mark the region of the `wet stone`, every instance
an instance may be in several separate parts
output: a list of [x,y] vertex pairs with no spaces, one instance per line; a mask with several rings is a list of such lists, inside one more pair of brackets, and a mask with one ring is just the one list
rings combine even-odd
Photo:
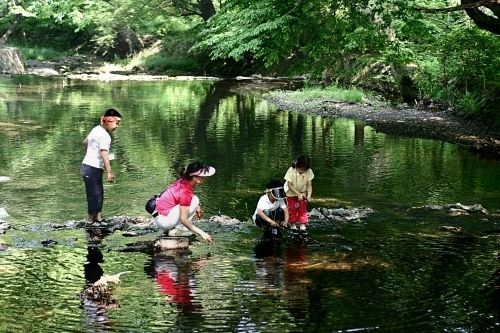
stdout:
[[460,216],[472,214],[476,214],[489,215],[488,211],[480,204],[466,205],[459,203],[454,204],[438,205],[428,205],[416,207],[412,207],[411,210],[420,210],[439,211],[443,211],[447,212],[451,216]]
[[353,209],[343,208],[332,209],[321,207],[317,208],[313,208],[309,213],[309,218],[312,219],[324,220],[325,219],[330,219],[338,221],[349,221],[362,219],[375,212],[372,208],[351,208]]
[[0,234],[4,234],[7,230],[11,228],[10,224],[6,222],[0,220]]
[[49,239],[45,240],[43,240],[42,239],[41,244],[46,247],[51,246],[57,245],[58,243],[57,241]]

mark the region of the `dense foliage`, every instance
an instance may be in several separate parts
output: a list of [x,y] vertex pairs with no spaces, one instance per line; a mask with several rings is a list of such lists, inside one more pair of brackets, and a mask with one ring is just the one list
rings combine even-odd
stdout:
[[499,25],[500,5],[494,1],[450,0],[355,0],[228,0],[217,2],[206,0],[179,1],[175,0],[108,0],[25,0],[21,2],[1,0],[0,32],[13,30],[11,41],[18,45],[30,46],[40,44],[64,50],[83,51],[114,57],[131,56],[155,40],[164,40],[164,50],[144,62],[144,67],[162,71],[174,68],[200,74],[231,75],[259,73],[269,75],[306,75],[312,79],[328,83],[362,86],[398,95],[407,102],[424,101],[454,107],[467,116],[471,115],[497,119],[496,109],[500,96],[500,39],[495,32]]
[[198,46],[210,53],[212,59],[232,59],[260,64],[271,73],[307,74],[325,81],[335,81],[347,85],[363,85],[381,90],[399,93],[407,102],[424,101],[434,101],[457,108],[467,115],[481,111],[484,117],[496,117],[496,107],[499,97],[500,39],[492,33],[478,28],[462,10],[439,12],[432,9],[444,9],[457,3],[450,1],[432,1],[365,0],[359,1],[335,0],[288,1],[284,0],[258,0],[252,1],[230,0],[209,23]]

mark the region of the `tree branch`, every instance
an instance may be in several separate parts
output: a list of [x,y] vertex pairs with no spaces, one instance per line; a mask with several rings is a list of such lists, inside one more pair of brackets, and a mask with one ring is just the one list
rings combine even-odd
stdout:
[[[443,13],[464,10],[469,17],[480,29],[486,30],[495,34],[500,35],[500,0],[482,0],[478,1],[472,0],[461,0],[461,5],[452,7],[442,8],[437,8],[415,7],[418,10],[428,13]],[[493,16],[482,11],[479,7],[487,7],[493,14]]]
[[479,0],[481,1],[476,1],[455,6],[451,7],[441,8],[434,8],[422,7],[418,6],[414,8],[418,10],[427,13],[444,13],[464,10],[466,9],[470,9],[477,8],[481,6],[486,6],[490,5],[492,6],[496,6],[500,5],[500,0]]

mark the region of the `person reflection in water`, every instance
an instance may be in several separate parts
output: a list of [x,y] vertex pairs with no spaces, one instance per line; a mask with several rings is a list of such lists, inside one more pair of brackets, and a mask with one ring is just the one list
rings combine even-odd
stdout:
[[108,294],[106,298],[101,296],[103,295],[94,293],[92,287],[104,274],[104,271],[100,264],[104,263],[104,257],[100,248],[103,239],[107,234],[100,230],[96,229],[87,230],[87,237],[88,243],[87,248],[86,263],[82,266],[84,267],[85,285],[81,294],[82,305],[87,323],[93,332],[103,332],[108,331],[106,328],[110,322],[108,311],[109,309],[118,307],[117,302]]
[[285,290],[284,297],[290,313],[297,319],[305,319],[307,315],[309,304],[309,295],[308,288],[311,282],[306,276],[305,268],[307,264],[307,247],[303,244],[299,246],[295,245],[288,247],[286,251],[286,261],[284,271],[284,281]]
[[192,262],[189,257],[190,252],[186,249],[178,249],[174,250],[167,250],[153,256],[150,262],[144,266],[146,273],[154,279],[160,292],[165,295],[170,303],[176,305],[182,314],[187,314],[200,313],[201,308],[201,304],[194,301],[192,289],[195,282],[195,273],[204,265],[204,260]]
[[303,245],[292,244],[284,248],[275,243],[260,241],[256,246],[254,250],[256,261],[256,274],[264,284],[265,290],[271,292],[275,292],[279,290],[288,309],[291,315],[298,320],[305,320],[307,315],[309,306],[309,295],[308,288],[310,282],[305,273],[305,268],[307,264],[307,247]]

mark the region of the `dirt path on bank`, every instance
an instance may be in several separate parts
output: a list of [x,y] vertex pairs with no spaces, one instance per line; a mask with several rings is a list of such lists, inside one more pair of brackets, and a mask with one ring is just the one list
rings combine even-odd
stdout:
[[285,97],[267,96],[266,100],[275,105],[280,109],[314,114],[336,118],[347,118],[361,120],[376,130],[387,134],[438,140],[461,145],[473,152],[486,157],[500,159],[500,133],[489,132],[486,126],[480,123],[459,119],[448,111],[433,111],[408,107],[392,107],[378,103],[350,103],[321,99],[312,100],[305,102],[297,102]]

